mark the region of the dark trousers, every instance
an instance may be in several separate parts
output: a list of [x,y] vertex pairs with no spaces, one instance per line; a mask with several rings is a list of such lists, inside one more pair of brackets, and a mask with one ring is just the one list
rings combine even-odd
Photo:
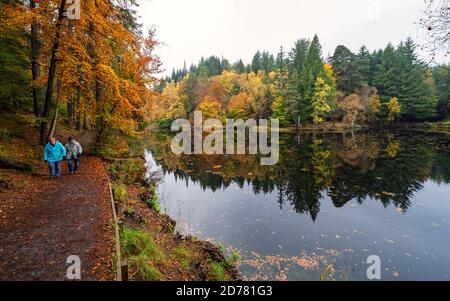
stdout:
[[78,172],[79,167],[80,163],[80,159],[79,157],[75,159],[75,158],[68,159],[68,165],[69,171],[70,173],[77,172]]
[[60,169],[60,161],[56,161],[58,162],[48,162],[49,171],[52,178],[53,177],[60,177],[61,174]]

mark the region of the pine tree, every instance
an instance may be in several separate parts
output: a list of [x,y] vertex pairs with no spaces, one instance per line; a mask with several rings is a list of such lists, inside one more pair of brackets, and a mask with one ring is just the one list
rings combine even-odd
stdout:
[[284,50],[282,46],[280,48],[279,54],[278,52],[275,66],[276,64],[276,69],[281,73],[287,72],[287,61],[286,59]]
[[341,91],[348,95],[352,93],[356,90],[360,88],[364,82],[363,68],[364,69],[367,67],[368,70],[369,64],[368,60],[366,66],[362,65],[362,61],[355,55],[346,47],[342,45],[338,45],[333,55],[330,60],[333,66],[333,69],[337,77],[337,88]]
[[447,115],[450,108],[450,65],[445,66],[440,66],[433,68],[433,76],[438,94],[438,106],[437,110],[441,118],[445,118]]
[[359,50],[359,52],[356,58],[356,63],[360,78],[361,82],[360,85],[369,84],[370,78],[370,69],[371,55],[367,48],[363,45]]
[[303,68],[306,58],[309,47],[310,42],[308,40],[302,39],[300,40],[299,40],[295,43],[294,47],[289,54],[289,72],[291,73],[295,70],[298,76],[300,74]]
[[233,69],[238,73],[240,74],[245,73],[246,69],[245,71],[245,66],[241,58],[240,60],[235,63],[232,68]]
[[260,70],[261,70],[261,64],[262,58],[261,53],[262,52],[258,51],[257,52],[254,56],[252,60],[251,69],[252,71],[256,73]]
[[301,119],[302,106],[301,101],[301,96],[298,90],[299,84],[299,79],[297,71],[294,69],[289,75],[284,96],[286,105],[286,110],[288,115],[291,119],[297,126],[300,125]]
[[275,60],[273,56],[266,51],[262,53],[261,62],[261,70],[264,70],[267,74],[275,69]]
[[413,119],[428,118],[436,116],[437,99],[434,84],[429,71],[427,67],[418,59],[415,51],[416,47],[410,38],[405,42],[400,44],[396,50],[391,44],[387,46],[380,58],[380,63],[375,82],[381,98],[383,101],[387,101],[393,97],[399,99],[402,110],[402,117],[408,119]]
[[324,71],[323,66],[322,52],[321,47],[318,36],[315,35],[309,46],[309,48],[300,75],[299,73],[300,87],[300,93],[302,100],[302,113],[301,111],[302,119],[305,121],[310,117],[313,112],[312,102],[315,92],[315,86],[317,78],[322,75]]

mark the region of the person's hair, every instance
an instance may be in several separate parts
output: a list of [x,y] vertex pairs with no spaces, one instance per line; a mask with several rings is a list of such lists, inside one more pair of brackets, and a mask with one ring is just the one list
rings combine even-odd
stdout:
[[54,140],[56,140],[56,138],[52,136],[52,137],[49,138],[49,141]]
[[69,135],[68,140],[69,142],[74,140],[74,138],[70,136]]

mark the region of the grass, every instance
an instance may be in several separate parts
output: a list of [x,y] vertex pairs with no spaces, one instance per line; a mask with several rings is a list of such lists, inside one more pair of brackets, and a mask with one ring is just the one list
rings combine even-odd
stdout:
[[182,246],[177,247],[171,251],[171,255],[177,260],[180,262],[182,268],[186,270],[188,270],[192,262],[193,257],[196,255],[192,253],[192,250],[190,250]]
[[235,250],[233,250],[230,254],[228,258],[227,259],[227,263],[232,266],[236,264],[240,261],[241,257],[241,255],[239,251]]
[[165,279],[161,273],[155,266],[158,262],[163,262],[165,258],[162,252],[158,247],[150,234],[139,229],[135,229],[126,227],[123,229],[122,242],[122,250],[123,254],[129,263],[131,268],[140,280],[159,281]]
[[211,265],[210,275],[210,279],[213,281],[227,281],[231,280],[229,276],[228,276],[224,267],[222,263],[216,262],[212,262]]

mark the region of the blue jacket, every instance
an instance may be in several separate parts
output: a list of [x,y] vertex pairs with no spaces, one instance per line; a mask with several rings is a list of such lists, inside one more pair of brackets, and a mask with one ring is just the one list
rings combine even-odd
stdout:
[[44,153],[44,161],[47,161],[51,163],[55,162],[62,161],[63,157],[66,156],[66,150],[64,146],[59,142],[57,142],[54,146],[49,143],[45,146]]

